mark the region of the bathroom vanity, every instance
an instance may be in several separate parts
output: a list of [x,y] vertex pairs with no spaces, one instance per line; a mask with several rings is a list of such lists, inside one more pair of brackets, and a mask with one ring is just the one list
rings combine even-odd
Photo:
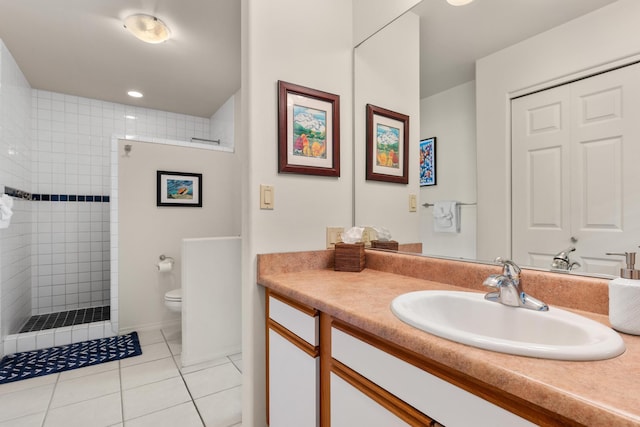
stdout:
[[[622,334],[627,350],[620,356],[607,360],[584,362],[538,359],[488,351],[443,339],[411,327],[394,316],[390,309],[391,300],[404,293],[419,290],[449,290],[482,291],[482,278],[500,271],[498,266],[466,263],[367,250],[367,268],[360,273],[338,272],[332,270],[332,250],[296,253],[261,255],[258,262],[258,283],[267,288],[267,376],[270,426],[345,426],[444,425],[450,426],[463,425],[640,425],[640,384],[636,381],[640,366],[640,338]],[[525,270],[522,281],[524,289],[553,306],[562,306],[606,325],[607,280],[560,275]]]

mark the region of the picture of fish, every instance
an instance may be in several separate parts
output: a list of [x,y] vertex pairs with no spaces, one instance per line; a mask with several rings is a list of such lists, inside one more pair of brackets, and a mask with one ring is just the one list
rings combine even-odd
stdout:
[[181,180],[167,179],[167,199],[180,199],[193,200],[193,180]]

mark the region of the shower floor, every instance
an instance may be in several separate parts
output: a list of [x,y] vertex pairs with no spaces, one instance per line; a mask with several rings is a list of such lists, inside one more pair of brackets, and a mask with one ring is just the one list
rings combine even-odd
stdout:
[[100,307],[93,307],[54,313],[45,314],[32,316],[20,330],[19,333],[31,332],[62,327],[102,321],[110,320],[110,306],[104,306]]

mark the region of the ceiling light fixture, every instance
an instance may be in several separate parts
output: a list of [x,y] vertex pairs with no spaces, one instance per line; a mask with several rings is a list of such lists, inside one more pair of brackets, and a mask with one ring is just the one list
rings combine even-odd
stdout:
[[128,95],[134,98],[142,98],[143,96],[143,94],[141,92],[132,90],[127,92]]
[[124,27],[139,39],[145,42],[155,44],[164,42],[170,38],[171,32],[164,22],[153,16],[145,14],[134,14],[124,19]]
[[457,6],[461,6],[466,5],[472,2],[474,0],[447,0],[447,1],[450,5]]

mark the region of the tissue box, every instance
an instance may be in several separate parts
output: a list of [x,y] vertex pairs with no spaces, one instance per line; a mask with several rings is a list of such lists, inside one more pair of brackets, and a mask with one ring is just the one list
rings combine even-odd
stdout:
[[384,249],[389,250],[398,251],[398,247],[399,245],[397,241],[392,240],[386,241],[372,240],[371,242],[372,248]]
[[364,243],[356,243],[352,244],[342,243],[336,243],[335,248],[334,271],[342,271],[359,272],[363,270],[365,266],[365,247]]

